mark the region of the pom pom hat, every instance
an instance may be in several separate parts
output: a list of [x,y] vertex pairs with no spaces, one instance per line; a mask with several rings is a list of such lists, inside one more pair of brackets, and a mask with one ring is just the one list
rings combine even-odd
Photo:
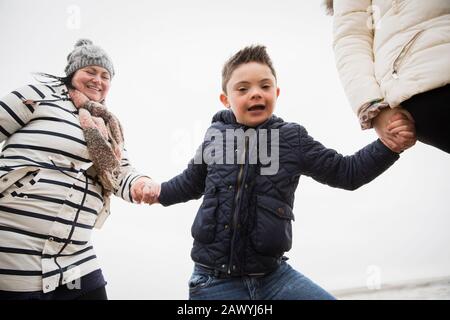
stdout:
[[103,49],[96,45],[94,45],[92,41],[88,39],[81,39],[77,41],[73,50],[67,57],[67,65],[65,71],[66,75],[69,76],[78,70],[87,66],[99,66],[105,68],[109,73],[112,79],[114,75],[114,69],[112,61]]

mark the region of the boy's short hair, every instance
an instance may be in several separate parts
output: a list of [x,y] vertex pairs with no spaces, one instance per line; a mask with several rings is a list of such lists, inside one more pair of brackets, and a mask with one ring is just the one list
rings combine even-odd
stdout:
[[222,89],[225,94],[226,92],[226,86],[231,77],[233,71],[241,65],[247,63],[251,62],[255,62],[263,64],[268,66],[276,80],[276,73],[271,60],[266,50],[266,47],[261,45],[253,45],[244,48],[239,51],[230,58],[224,65],[222,71]]

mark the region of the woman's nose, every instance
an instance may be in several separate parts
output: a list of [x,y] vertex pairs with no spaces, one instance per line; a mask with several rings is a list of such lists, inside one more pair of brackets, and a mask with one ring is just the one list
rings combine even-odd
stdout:
[[91,79],[92,82],[97,83],[101,83],[101,81],[100,76],[97,75],[95,76]]

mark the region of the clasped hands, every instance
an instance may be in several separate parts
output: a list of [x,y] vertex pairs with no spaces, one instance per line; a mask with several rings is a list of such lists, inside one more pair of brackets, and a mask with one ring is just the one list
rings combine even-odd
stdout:
[[399,153],[413,146],[417,142],[416,131],[414,121],[409,112],[399,106],[398,108],[388,108],[382,109],[380,113],[372,120],[372,124],[379,138],[388,148],[397,153]]
[[152,179],[148,177],[139,177],[136,181],[132,183],[131,190],[131,194],[132,198],[135,203],[145,203],[150,204],[159,203],[159,197],[161,189],[160,184],[156,182]]

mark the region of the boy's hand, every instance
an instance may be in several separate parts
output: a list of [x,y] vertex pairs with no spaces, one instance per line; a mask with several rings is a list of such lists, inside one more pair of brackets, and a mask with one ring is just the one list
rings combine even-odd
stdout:
[[414,122],[408,115],[402,112],[397,112],[390,117],[388,124],[386,128],[391,136],[385,141],[381,140],[393,151],[399,153],[409,148],[415,144],[417,140]]
[[131,188],[131,192],[133,201],[139,203],[143,202],[149,204],[159,203],[158,199],[160,192],[160,184],[155,182],[151,178],[145,177],[141,177],[134,182]]

